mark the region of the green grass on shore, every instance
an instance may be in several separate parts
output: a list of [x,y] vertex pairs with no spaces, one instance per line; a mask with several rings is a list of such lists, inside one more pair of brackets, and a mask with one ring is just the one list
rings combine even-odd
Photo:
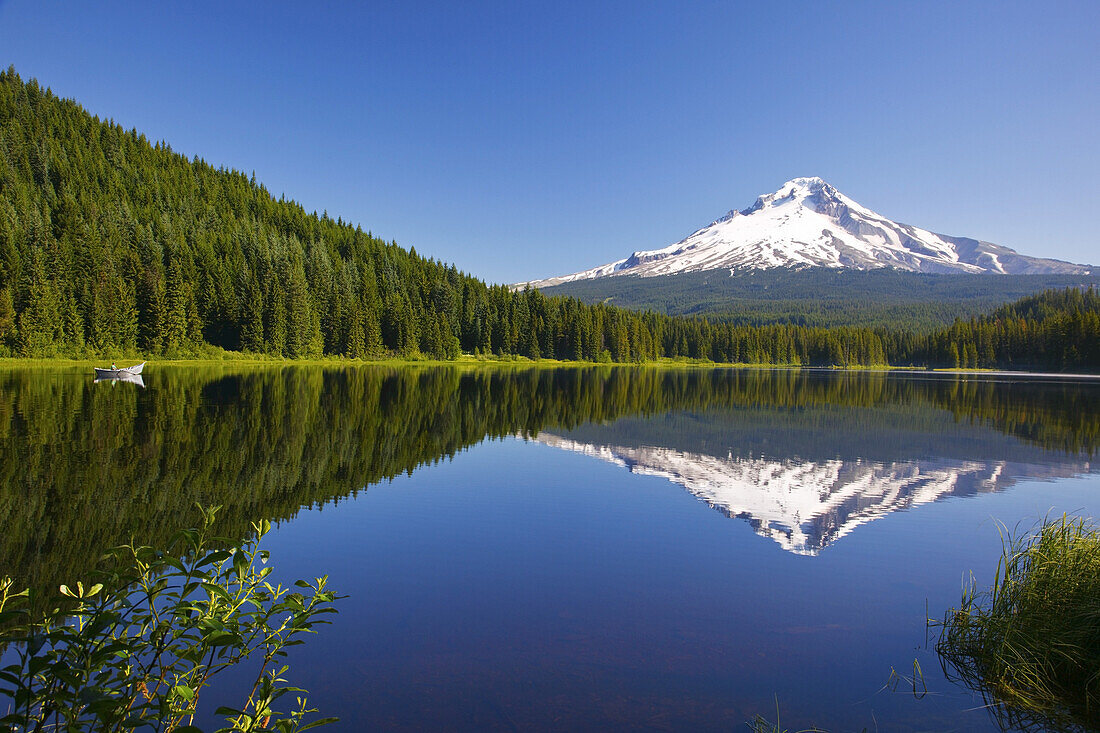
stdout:
[[390,357],[368,360],[331,356],[312,358],[284,358],[265,355],[226,352],[219,354],[179,358],[152,358],[137,354],[124,354],[101,358],[86,357],[72,358],[28,358],[18,357],[0,358],[0,368],[57,367],[103,367],[111,362],[121,365],[130,365],[145,361],[155,365],[190,366],[313,366],[346,367],[369,365],[376,366],[482,366],[505,367],[586,367],[597,366],[616,367],[697,368],[761,368],[784,369],[812,368],[816,369],[883,370],[897,368],[879,365],[834,367],[801,367],[795,364],[753,363],[725,363],[694,359],[673,359],[665,358],[643,362],[569,361],[553,359],[532,359],[521,356],[463,355],[454,360],[437,360],[422,358]]

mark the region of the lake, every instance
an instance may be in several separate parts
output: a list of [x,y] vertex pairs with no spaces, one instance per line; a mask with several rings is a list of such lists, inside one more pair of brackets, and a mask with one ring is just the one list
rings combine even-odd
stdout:
[[[1100,381],[1071,377],[766,370],[615,368],[168,367],[151,364],[142,384],[92,383],[90,369],[33,368],[0,370],[0,571],[39,588],[83,578],[100,551],[131,539],[154,545],[198,519],[194,504],[222,505],[220,531],[243,537],[252,519],[269,518],[279,525],[264,542],[282,579],[330,574],[330,587],[346,595],[332,624],[293,652],[289,677],[323,713],[343,719],[335,729],[436,730],[737,730],[757,712],[794,729],[814,723],[830,730],[996,730],[979,697],[944,678],[925,621],[956,605],[971,570],[982,587],[993,581],[1003,531],[1063,512],[1099,515]],[[206,695],[210,705],[228,703],[246,680],[237,674]]]

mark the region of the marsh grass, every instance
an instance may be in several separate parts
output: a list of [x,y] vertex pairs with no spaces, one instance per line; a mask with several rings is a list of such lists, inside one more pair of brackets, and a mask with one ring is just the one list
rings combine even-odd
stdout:
[[815,727],[800,729],[795,732],[781,726],[777,719],[774,723],[763,716],[758,715],[746,723],[752,733],[827,733],[822,729]]
[[992,588],[978,593],[973,580],[965,587],[960,608],[948,610],[942,623],[936,648],[947,676],[980,692],[1000,725],[1025,730],[1094,730],[1100,727],[1100,528],[1089,520],[1064,516],[1059,519],[1043,521],[1033,532],[1003,536],[1003,554]]
[[793,732],[786,728],[782,727],[781,722],[778,697],[775,698],[775,722],[772,722],[767,718],[759,714],[755,715],[752,720],[745,722],[752,733],[826,733],[826,731],[815,726],[798,730]]

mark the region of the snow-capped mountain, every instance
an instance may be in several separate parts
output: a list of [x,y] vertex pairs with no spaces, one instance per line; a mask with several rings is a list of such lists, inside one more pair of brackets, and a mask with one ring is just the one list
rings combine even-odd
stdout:
[[1092,470],[1088,461],[1071,461],[1061,465],[1044,466],[1003,461],[976,461],[953,458],[885,462],[837,459],[817,462],[797,459],[717,457],[662,447],[632,447],[584,443],[542,431],[534,440],[554,448],[590,456],[623,467],[636,474],[661,477],[686,489],[691,494],[728,517],[748,520],[758,534],[772,539],[784,549],[795,554],[816,555],[828,545],[866,523],[890,514],[949,497],[1002,490],[1022,478],[1050,479],[1077,475]]
[[548,287],[568,282],[617,275],[651,276],[722,269],[829,267],[859,269],[889,268],[918,272],[953,273],[1052,274],[1089,274],[1090,267],[1057,260],[1028,257],[1006,247],[969,238],[944,235],[890,220],[847,197],[818,177],[792,179],[772,193],[760,196],[750,208],[734,210],[682,240],[662,249],[636,252],[621,260],[570,275],[521,283],[516,286]]

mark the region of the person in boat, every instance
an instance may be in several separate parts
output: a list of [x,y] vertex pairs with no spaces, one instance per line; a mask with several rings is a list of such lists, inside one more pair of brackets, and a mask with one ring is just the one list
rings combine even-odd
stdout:
[[111,364],[111,370],[113,370],[117,371],[117,367],[115,363],[113,361]]

